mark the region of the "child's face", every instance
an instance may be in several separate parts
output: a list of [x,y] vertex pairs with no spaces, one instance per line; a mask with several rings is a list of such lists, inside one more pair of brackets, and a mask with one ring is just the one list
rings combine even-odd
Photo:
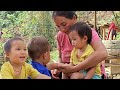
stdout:
[[11,51],[6,55],[10,60],[11,63],[21,64],[25,62],[28,56],[28,54],[27,50],[26,45],[23,41],[20,40],[16,40],[12,42],[11,45]]
[[80,49],[84,47],[86,42],[88,41],[86,41],[87,39],[85,37],[81,38],[76,31],[73,31],[69,33],[69,36],[72,44],[75,48]]
[[77,21],[76,18],[71,19],[61,16],[56,16],[54,19],[54,21],[56,25],[59,30],[65,33],[68,33],[69,31],[69,27]]

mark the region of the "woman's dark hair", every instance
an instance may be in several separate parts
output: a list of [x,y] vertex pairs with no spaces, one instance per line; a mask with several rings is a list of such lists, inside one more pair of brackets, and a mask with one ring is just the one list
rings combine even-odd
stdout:
[[45,37],[41,36],[35,36],[35,38],[34,36],[28,44],[28,53],[32,60],[35,60],[39,58],[42,54],[47,52],[48,51],[49,43],[47,39]]
[[9,53],[11,49],[12,46],[11,45],[13,41],[19,40],[24,41],[21,37],[13,37],[15,38],[11,38],[6,41],[4,45],[4,51],[5,53]]
[[89,25],[88,25],[84,22],[78,22],[76,23],[71,26],[70,27],[70,32],[73,31],[79,32],[78,33],[78,35],[82,38],[85,36],[89,37],[88,38],[87,42],[90,44],[92,37],[92,30]]
[[61,16],[71,19],[74,17],[72,16],[76,16],[77,19],[77,14],[75,12],[77,11],[53,11],[52,17],[54,18],[56,16]]

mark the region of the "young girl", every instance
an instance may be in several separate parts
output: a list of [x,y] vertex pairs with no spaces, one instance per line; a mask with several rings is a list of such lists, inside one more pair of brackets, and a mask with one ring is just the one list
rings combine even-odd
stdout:
[[[71,65],[75,66],[76,65],[82,62],[91,55],[94,51],[92,47],[90,45],[91,40],[92,36],[92,31],[91,29],[86,23],[82,22],[77,22],[77,23],[71,26],[69,30],[70,30],[69,36],[72,44],[74,47],[71,53],[70,64]],[[100,79],[101,77],[101,73],[100,66],[99,64],[86,70],[81,70],[77,72],[74,72],[69,74],[65,74],[64,79],[68,78],[73,79]]]
[[28,45],[28,52],[31,59],[32,59],[31,64],[31,65],[41,73],[49,76],[52,77],[50,69],[51,70],[59,68],[58,67],[57,63],[49,63],[50,59],[50,46],[48,41],[45,37],[41,36],[37,36],[33,38],[32,38]]
[[2,65],[1,70],[1,75],[3,79],[27,79],[29,77],[37,79],[50,79],[51,77],[44,75],[40,73],[36,70],[29,64],[25,62],[27,58],[28,54],[26,45],[23,39],[19,37],[14,37],[16,38],[12,38],[7,41],[4,46],[4,49],[6,57],[10,60],[6,62]]

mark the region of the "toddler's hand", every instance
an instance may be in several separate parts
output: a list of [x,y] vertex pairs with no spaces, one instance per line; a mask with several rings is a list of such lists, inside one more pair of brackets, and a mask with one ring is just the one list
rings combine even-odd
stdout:
[[60,71],[56,69],[52,70],[51,69],[52,77],[56,79],[60,79],[59,76],[59,75],[61,71]]

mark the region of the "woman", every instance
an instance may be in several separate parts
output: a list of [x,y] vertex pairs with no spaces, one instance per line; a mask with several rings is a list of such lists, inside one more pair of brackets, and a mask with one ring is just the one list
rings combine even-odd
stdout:
[[[104,45],[101,41],[96,31],[94,30],[92,30],[92,40],[90,44],[94,50],[94,53],[91,54],[90,57],[89,57],[81,63],[77,64],[79,65],[73,66],[69,66],[66,64],[60,64],[59,67],[63,69],[60,70],[64,73],[69,73],[76,72],[81,70],[85,70],[94,66],[106,59],[108,55],[107,51]],[[64,34],[68,35],[70,26],[77,22],[77,16],[75,12],[76,11],[54,11],[53,14],[53,19],[56,25],[60,31],[61,32],[66,33]],[[68,36],[69,44],[70,42],[69,38]],[[62,54],[58,54],[61,55],[62,55]],[[59,52],[61,53],[61,51]]]

